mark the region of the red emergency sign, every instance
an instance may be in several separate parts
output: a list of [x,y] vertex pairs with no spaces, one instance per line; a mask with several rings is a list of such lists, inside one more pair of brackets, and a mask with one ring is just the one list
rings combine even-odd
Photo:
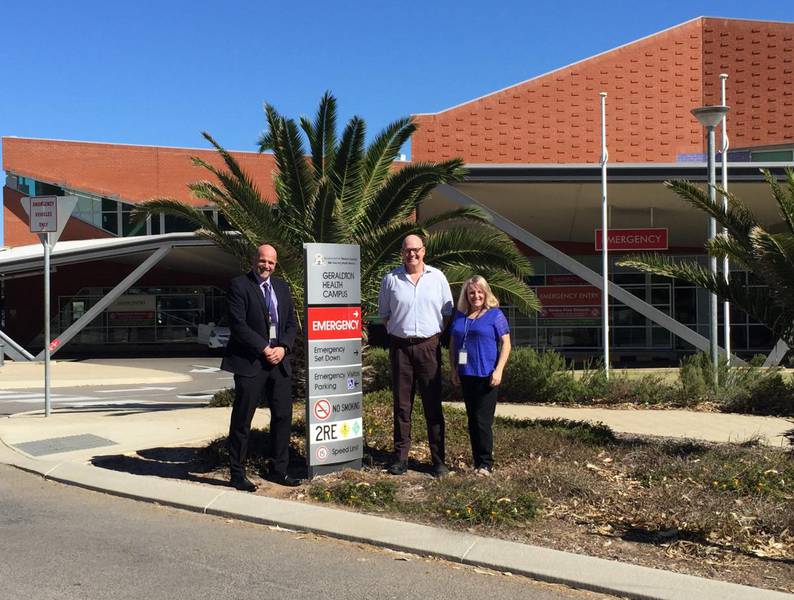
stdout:
[[311,307],[307,309],[308,314],[307,325],[309,340],[357,339],[361,337],[362,325],[362,312],[359,306],[353,307]]

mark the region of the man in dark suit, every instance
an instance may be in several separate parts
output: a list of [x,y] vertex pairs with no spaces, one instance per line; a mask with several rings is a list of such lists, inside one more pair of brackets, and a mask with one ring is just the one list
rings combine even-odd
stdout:
[[289,356],[295,340],[297,325],[294,307],[288,286],[283,280],[272,276],[277,264],[277,253],[274,247],[266,244],[257,248],[250,273],[233,278],[227,296],[231,336],[220,368],[234,373],[235,399],[231,417],[228,445],[230,464],[230,485],[242,491],[254,491],[257,487],[246,477],[245,464],[253,415],[261,399],[265,398],[270,409],[270,447],[271,463],[266,475],[269,480],[282,485],[297,486],[301,481],[288,475],[289,443],[292,415],[292,374]]

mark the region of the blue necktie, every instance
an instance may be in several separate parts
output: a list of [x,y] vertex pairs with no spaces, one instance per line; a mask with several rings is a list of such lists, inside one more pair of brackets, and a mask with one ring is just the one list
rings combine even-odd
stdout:
[[277,328],[278,318],[273,309],[273,302],[271,294],[271,287],[269,281],[263,282],[263,287],[268,315],[269,320],[269,324],[275,327],[277,332]]

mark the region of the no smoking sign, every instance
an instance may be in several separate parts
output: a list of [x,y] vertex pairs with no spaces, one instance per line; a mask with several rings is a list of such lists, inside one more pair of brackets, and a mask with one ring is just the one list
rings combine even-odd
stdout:
[[331,416],[332,412],[332,408],[330,402],[326,399],[320,399],[315,402],[313,410],[314,417],[319,420],[323,421],[327,419]]

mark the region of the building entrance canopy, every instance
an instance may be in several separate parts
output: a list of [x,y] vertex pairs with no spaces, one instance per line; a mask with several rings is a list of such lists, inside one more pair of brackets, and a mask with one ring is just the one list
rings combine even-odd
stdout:
[[[524,229],[549,242],[565,244],[585,244],[594,252],[595,230],[601,227],[601,167],[597,164],[575,165],[547,165],[467,165],[469,173],[464,182],[453,184],[455,188]],[[706,215],[696,210],[663,185],[667,180],[684,179],[706,186],[707,168],[705,162],[667,164],[612,164],[608,166],[610,220],[610,229],[659,227],[669,229],[669,247],[686,248],[702,252],[707,236],[708,219]],[[730,192],[745,203],[755,215],[773,231],[783,223],[761,169],[770,169],[782,182],[785,167],[794,168],[794,163],[733,163],[728,166]],[[443,194],[436,192],[421,208],[420,217],[425,218],[455,207],[455,203]]]
[[[97,261],[109,262],[123,267],[125,273],[134,267],[121,281],[112,282],[113,287],[100,301],[67,328],[53,341],[52,352],[59,350],[154,267],[159,266],[175,272],[211,275],[226,280],[240,273],[240,266],[234,258],[207,240],[200,238],[193,233],[178,233],[162,235],[60,242],[53,250],[51,261],[54,271],[60,266],[84,264],[86,269],[91,269],[91,263]],[[9,280],[43,275],[43,248],[39,245],[31,245],[7,250],[0,252],[0,280]],[[34,356],[0,329],[0,340],[5,346],[5,353],[15,360],[38,360],[44,355]]]
[[[469,177],[462,183],[440,186],[422,209],[420,217],[425,218],[460,205],[478,205],[489,213],[492,223],[529,249],[570,273],[576,281],[603,289],[602,275],[586,257],[597,254],[594,234],[600,227],[600,165],[470,165]],[[707,216],[691,207],[662,184],[668,179],[686,179],[696,182],[706,180],[706,164],[694,163],[683,165],[616,165],[609,168],[610,229],[663,228],[669,230],[669,253],[681,255],[704,254],[703,246],[707,236]],[[608,295],[648,320],[647,335],[651,346],[681,347],[663,341],[664,336],[654,336],[653,328],[660,327],[700,350],[707,351],[709,340],[699,333],[699,317],[692,323],[682,323],[676,319],[678,307],[673,308],[668,290],[666,300],[660,300],[651,285],[644,293],[623,288],[612,282]],[[774,231],[783,223],[759,168],[768,168],[782,179],[786,164],[744,165],[729,167],[731,191],[744,201],[756,215]],[[542,346],[541,334],[571,333],[558,328],[549,329],[548,312],[569,316],[557,308],[544,312],[543,326],[538,322],[537,345]],[[587,331],[599,335],[590,324]],[[697,314],[698,310],[693,304],[692,311]]]

